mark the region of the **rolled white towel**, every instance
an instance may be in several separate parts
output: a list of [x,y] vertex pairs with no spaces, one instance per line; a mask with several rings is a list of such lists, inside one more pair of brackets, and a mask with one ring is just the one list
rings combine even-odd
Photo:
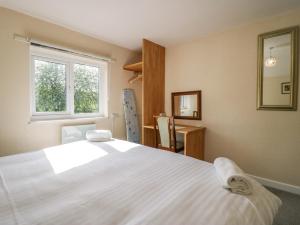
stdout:
[[109,141],[112,139],[112,134],[110,130],[88,130],[86,133],[86,137],[88,141],[96,142],[100,142]]
[[253,188],[251,182],[251,180],[233,161],[227,158],[223,157],[218,157],[220,158],[215,159],[214,164],[218,177],[223,187],[229,190],[234,193],[246,195],[252,194]]

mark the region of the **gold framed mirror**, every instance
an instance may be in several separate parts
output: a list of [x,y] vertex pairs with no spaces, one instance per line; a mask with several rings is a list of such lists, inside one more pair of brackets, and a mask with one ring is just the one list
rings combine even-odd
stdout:
[[173,115],[175,119],[182,119],[197,120],[201,120],[201,91],[189,91],[185,92],[174,92],[171,94],[172,98],[171,100],[172,102],[172,117]]
[[296,26],[262,34],[258,36],[258,69],[257,92],[257,110],[297,110],[297,100],[298,78],[298,57],[299,51],[298,46],[299,40],[298,35],[300,27]]

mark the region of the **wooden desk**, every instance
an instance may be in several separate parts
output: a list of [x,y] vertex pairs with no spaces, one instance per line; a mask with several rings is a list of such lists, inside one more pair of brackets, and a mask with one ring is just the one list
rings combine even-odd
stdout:
[[[201,160],[204,160],[204,147],[205,127],[198,127],[185,125],[177,124],[175,127],[176,132],[184,135],[184,155],[190,156]],[[148,125],[144,126],[144,131],[148,130],[149,131],[154,129],[154,125]],[[147,138],[152,138],[152,140],[155,140],[154,132],[152,132],[151,131],[152,135],[148,132]],[[152,144],[142,143],[149,146],[154,147]],[[152,141],[148,141],[148,143],[153,143]]]

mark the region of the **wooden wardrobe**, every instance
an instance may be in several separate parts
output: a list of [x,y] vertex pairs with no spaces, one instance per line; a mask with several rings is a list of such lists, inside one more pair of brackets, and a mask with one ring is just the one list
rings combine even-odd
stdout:
[[144,128],[146,126],[153,125],[153,115],[158,115],[163,112],[165,112],[165,49],[164,47],[143,38],[142,53],[142,61],[140,62],[124,66],[125,70],[133,71],[137,74],[132,78],[128,81],[131,82],[141,80],[142,90],[142,144],[154,147],[154,137],[153,130]]

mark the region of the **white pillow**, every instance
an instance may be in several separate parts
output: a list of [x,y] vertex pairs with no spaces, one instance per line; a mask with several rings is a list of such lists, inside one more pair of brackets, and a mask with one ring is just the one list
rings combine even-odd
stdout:
[[86,133],[86,139],[89,141],[95,142],[99,142],[110,141],[112,138],[112,134],[110,130],[88,130]]

